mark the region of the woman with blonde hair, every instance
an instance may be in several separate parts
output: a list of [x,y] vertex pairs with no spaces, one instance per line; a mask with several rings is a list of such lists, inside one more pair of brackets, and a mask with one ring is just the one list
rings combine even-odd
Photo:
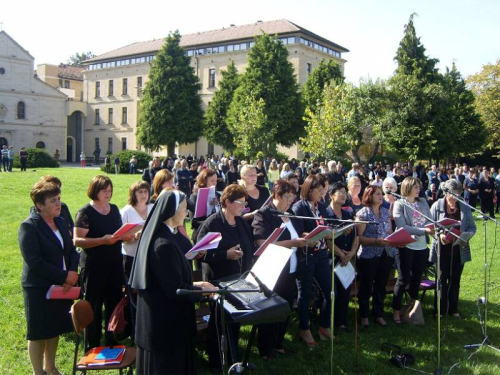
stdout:
[[174,174],[167,169],[163,169],[156,173],[152,185],[152,194],[151,198],[150,203],[154,204],[158,197],[161,192],[166,188],[174,188]]
[[429,254],[429,250],[427,246],[427,235],[434,235],[434,229],[425,226],[429,221],[431,214],[429,206],[425,199],[419,197],[421,187],[421,183],[419,179],[411,177],[406,177],[402,183],[401,188],[401,193],[403,199],[395,201],[393,208],[393,214],[397,229],[402,228],[412,235],[416,241],[396,250],[396,261],[398,272],[398,278],[394,289],[393,308],[393,319],[396,324],[401,324],[400,312],[402,305],[402,299],[408,287],[409,296],[414,300],[418,298],[419,287]]
[[269,197],[270,195],[269,190],[263,186],[257,185],[257,174],[256,169],[254,165],[246,164],[241,169],[240,175],[241,175],[240,185],[244,187],[248,195],[247,201],[250,212],[244,215],[245,220],[252,220],[257,210],[259,210]]
[[288,176],[289,175],[293,173],[290,168],[290,165],[287,163],[286,162],[283,166],[283,168],[280,174],[280,178],[282,179],[286,179]]
[[269,190],[273,191],[274,182],[278,180],[280,177],[280,175],[276,160],[274,158],[271,162],[267,173],[268,177],[268,182]]
[[348,179],[347,188],[348,186],[348,193],[346,202],[346,206],[350,208],[354,216],[357,212],[363,208],[362,199],[361,201],[360,194],[362,185],[361,184],[361,180],[357,176],[353,176]]

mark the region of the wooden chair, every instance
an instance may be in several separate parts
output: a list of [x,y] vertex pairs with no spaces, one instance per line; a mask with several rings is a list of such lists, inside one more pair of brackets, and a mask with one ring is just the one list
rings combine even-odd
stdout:
[[[136,357],[136,348],[132,347],[127,347],[123,359],[120,364],[115,364],[96,366],[78,365],[78,353],[81,334],[84,329],[93,321],[94,317],[92,309],[89,302],[85,300],[80,300],[71,307],[71,312],[73,324],[77,337],[75,346],[72,375],[75,375],[78,371],[85,375],[87,371],[94,371],[98,370],[101,371],[114,370],[118,369],[120,371],[120,375],[123,375],[123,370],[128,369],[128,374],[132,375]],[[86,357],[90,352],[85,352]]]

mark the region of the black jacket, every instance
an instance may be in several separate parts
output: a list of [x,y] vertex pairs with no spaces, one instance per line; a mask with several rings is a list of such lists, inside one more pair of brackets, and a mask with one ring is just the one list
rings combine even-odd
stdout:
[[[266,240],[276,228],[279,228],[283,224],[283,220],[278,216],[270,212],[271,209],[277,210],[276,208],[272,203],[269,205],[261,208],[254,216],[252,224],[254,239],[257,240]],[[291,218],[291,221],[299,237],[304,232],[303,225],[303,221],[301,220]],[[289,230],[285,229],[277,241],[291,240],[291,236]],[[287,212],[293,214],[290,208]]]
[[[28,218],[21,224],[18,235],[19,244],[23,259],[22,287],[30,287],[47,288],[54,284],[61,285],[66,281],[68,271],[77,271],[78,267],[79,256],[74,246],[68,230],[68,225],[62,217],[55,217],[54,221],[58,228],[63,239],[64,247],[62,247],[59,240],[45,221],[34,209]],[[63,269],[63,261],[65,262],[67,271]]]
[[[298,216],[313,217],[315,216],[312,211],[307,200],[302,199],[294,204],[292,208],[294,214]],[[315,229],[318,225],[315,220],[303,220],[303,232],[309,233]],[[318,205],[318,209],[321,217],[328,218],[329,216],[323,203],[319,202]],[[298,233],[300,237],[302,233]]]

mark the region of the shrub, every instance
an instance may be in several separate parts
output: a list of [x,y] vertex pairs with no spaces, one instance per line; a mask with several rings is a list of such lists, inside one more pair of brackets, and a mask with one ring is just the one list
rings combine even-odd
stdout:
[[[26,149],[28,154],[27,163],[27,168],[58,168],[60,165],[46,150],[38,148],[30,148]],[[14,159],[14,168],[20,168],[21,165],[18,153]]]
[[[135,155],[137,162],[137,169],[143,169],[147,168],[150,160],[152,160],[152,156],[146,152],[140,151],[129,150],[125,150],[114,154],[110,155],[111,163],[111,169],[114,173],[114,159],[118,156],[120,160],[120,173],[129,173],[129,163],[133,155]],[[105,171],[105,165],[104,162],[101,166],[101,171]]]

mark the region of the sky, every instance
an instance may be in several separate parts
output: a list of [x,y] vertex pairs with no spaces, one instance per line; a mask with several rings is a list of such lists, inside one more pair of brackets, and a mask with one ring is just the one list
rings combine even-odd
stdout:
[[186,1],[136,0],[88,0],[79,2],[54,0],[44,2],[23,0],[6,0],[0,12],[0,22],[3,29],[35,57],[35,64],[66,62],[70,56],[78,52],[90,51],[98,55],[132,43],[165,37],[169,32],[177,29],[183,34],[222,28],[232,24],[239,25],[279,19],[287,19],[350,50],[342,56],[346,59],[345,72],[346,79],[356,84],[362,79],[388,79],[395,70],[394,57],[410,15],[416,13],[414,20],[416,31],[427,51],[427,55],[440,60],[438,67],[443,71],[454,63],[464,77],[479,72],[483,65],[496,62],[500,57],[500,0],[320,0],[254,0],[250,1],[228,0],[190,0]]

